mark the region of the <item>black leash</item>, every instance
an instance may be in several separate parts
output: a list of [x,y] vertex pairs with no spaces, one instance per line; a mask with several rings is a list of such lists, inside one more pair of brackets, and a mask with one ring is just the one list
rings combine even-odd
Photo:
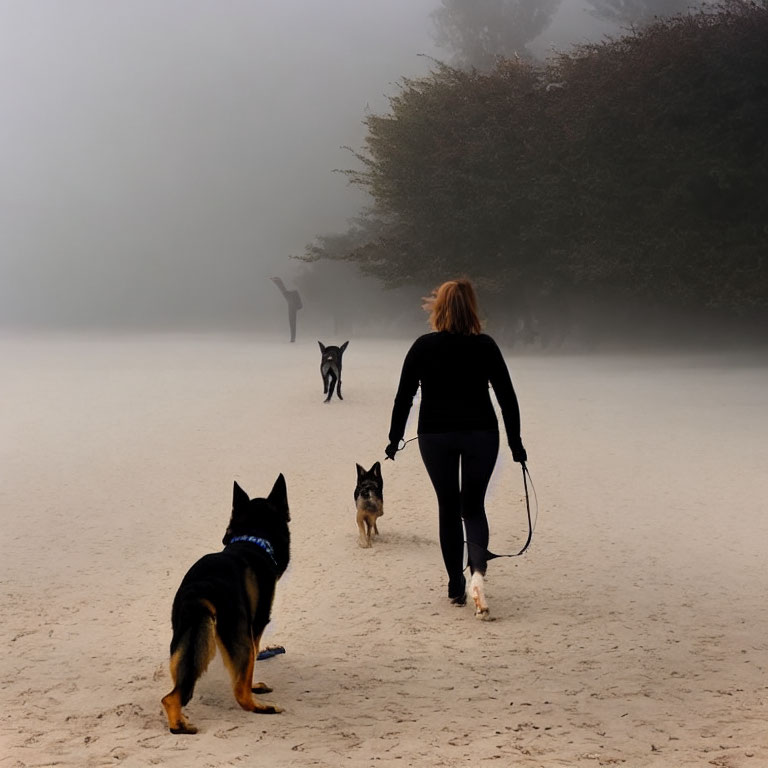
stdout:
[[508,557],[517,557],[523,555],[530,546],[535,528],[535,521],[532,519],[528,486],[528,480],[533,491],[536,507],[536,519],[538,515],[538,502],[533,482],[525,462],[521,463],[525,494],[526,508],[528,524],[528,535],[524,545],[517,553],[503,554],[496,554],[478,544],[473,542],[465,541],[468,547],[476,547],[475,551],[479,550],[484,553],[485,561],[497,558]]
[[[535,528],[535,521],[532,517],[531,513],[530,500],[528,486],[529,480],[533,493],[536,506],[536,520],[538,516],[538,501],[533,482],[525,462],[521,462],[523,481],[525,493],[525,497],[528,526],[528,535],[524,545],[517,553],[503,554],[496,554],[476,543],[467,541],[463,542],[469,547],[475,547],[475,551],[479,551],[483,553],[486,561],[491,559],[507,557],[509,558],[516,557],[523,555],[530,546]],[[418,439],[418,436],[403,441],[403,446],[398,446],[398,452],[403,450],[408,443]]]

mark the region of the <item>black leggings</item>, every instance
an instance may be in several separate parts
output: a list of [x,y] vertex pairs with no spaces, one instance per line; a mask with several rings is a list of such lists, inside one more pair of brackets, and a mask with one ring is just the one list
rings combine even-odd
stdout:
[[486,555],[489,539],[489,529],[484,507],[485,494],[496,462],[499,446],[499,432],[493,430],[419,434],[419,446],[424,463],[436,493],[439,509],[439,532],[441,549],[449,581],[449,594],[455,595],[463,584],[463,544],[465,540],[462,519],[466,530],[470,570],[485,574],[487,564]]

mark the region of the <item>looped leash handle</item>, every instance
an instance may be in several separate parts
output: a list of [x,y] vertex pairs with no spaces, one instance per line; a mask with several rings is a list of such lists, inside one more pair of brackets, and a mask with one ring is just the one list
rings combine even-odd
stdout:
[[474,547],[484,551],[486,560],[505,557],[517,557],[522,555],[529,547],[532,541],[534,526],[531,514],[529,493],[528,486],[528,480],[531,480],[531,486],[533,489],[533,484],[525,461],[521,463],[525,495],[526,509],[528,525],[528,535],[524,545],[517,553],[503,554],[496,554],[488,550],[473,542],[466,541],[467,547]]

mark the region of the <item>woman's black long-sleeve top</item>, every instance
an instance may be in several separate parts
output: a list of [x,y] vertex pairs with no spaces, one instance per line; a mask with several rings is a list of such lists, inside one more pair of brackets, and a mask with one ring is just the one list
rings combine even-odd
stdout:
[[414,342],[405,358],[393,409],[389,437],[391,444],[402,440],[409,412],[418,387],[422,390],[418,424],[418,434],[473,430],[498,430],[498,423],[489,392],[489,382],[500,406],[509,444],[513,449],[521,445],[519,406],[507,367],[500,350],[494,340],[486,334],[466,335],[443,332],[424,334]]

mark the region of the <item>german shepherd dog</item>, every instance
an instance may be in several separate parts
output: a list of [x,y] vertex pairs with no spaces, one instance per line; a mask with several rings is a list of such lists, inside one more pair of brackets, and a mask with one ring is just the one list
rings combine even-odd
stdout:
[[186,720],[181,708],[191,700],[196,683],[214,656],[218,647],[231,676],[235,698],[243,709],[257,713],[270,714],[282,712],[278,706],[255,701],[251,693],[267,693],[273,690],[262,683],[253,684],[254,662],[258,653],[261,636],[269,620],[277,581],[287,568],[289,560],[289,511],[284,476],[280,474],[267,498],[249,498],[247,493],[234,483],[231,519],[222,540],[224,548],[221,552],[205,555],[192,566],[183,578],[173,602],[170,669],[174,687],[162,700],[171,733],[194,734],[198,730]]
[[383,481],[380,462],[377,461],[367,472],[361,465],[356,464],[357,474],[357,482],[354,492],[357,513],[356,518],[359,531],[359,545],[364,548],[370,548],[372,544],[372,535],[378,535],[377,520],[383,513]]
[[342,356],[348,345],[349,341],[344,342],[341,346],[325,346],[319,340],[318,342],[321,352],[321,364],[320,369],[323,382],[324,392],[327,396],[324,402],[329,402],[332,398],[334,391],[334,386],[336,386],[337,395],[340,400],[344,400],[341,393],[341,382]]

